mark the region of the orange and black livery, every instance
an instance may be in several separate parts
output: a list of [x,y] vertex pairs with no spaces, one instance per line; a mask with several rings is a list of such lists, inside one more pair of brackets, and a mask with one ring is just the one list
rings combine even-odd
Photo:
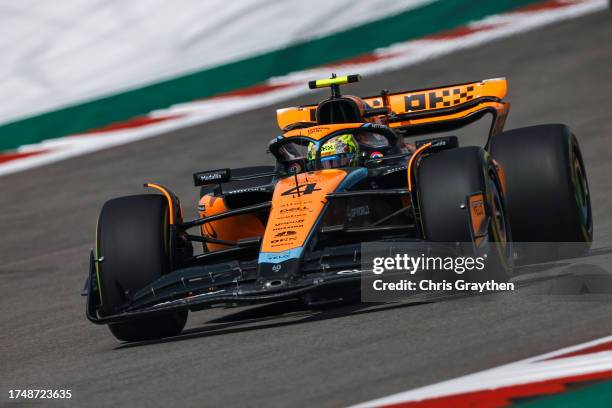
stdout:
[[[132,341],[174,335],[182,331],[188,312],[210,307],[298,299],[309,305],[349,298],[359,298],[360,281],[371,272],[361,260],[363,242],[397,243],[403,242],[468,244],[471,251],[486,255],[493,266],[486,271],[495,280],[509,279],[515,261],[526,262],[529,254],[517,257],[516,242],[581,242],[587,250],[593,235],[589,188],[577,138],[566,125],[553,124],[503,130],[511,106],[506,100],[507,80],[498,78],[423,89],[392,92],[385,90],[366,98],[342,94],[341,87],[362,80],[359,75],[334,76],[308,82],[310,89],[329,88],[332,93],[317,104],[279,108],[276,115],[280,133],[266,146],[273,158],[268,166],[206,170],[194,173],[194,185],[200,189],[197,218],[186,221],[179,199],[169,188],[149,182],[152,193],[111,199],[101,209],[86,287],[88,319],[97,324],[107,324],[119,340]],[[466,146],[453,132],[486,117],[491,122],[484,146]]]

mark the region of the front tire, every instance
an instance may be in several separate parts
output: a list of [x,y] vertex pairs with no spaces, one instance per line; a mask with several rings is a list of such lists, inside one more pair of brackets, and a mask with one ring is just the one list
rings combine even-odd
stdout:
[[485,213],[490,221],[485,232],[489,246],[486,278],[493,278],[499,281],[507,281],[512,271],[512,255],[510,225],[506,213],[505,201],[502,188],[494,164],[486,151],[479,147],[464,147],[438,152],[423,158],[418,169],[419,202],[423,233],[427,241],[450,243],[476,243],[470,220],[470,210],[467,196],[477,193],[483,193]]
[[[159,195],[136,195],[109,200],[103,207],[98,221],[96,251],[96,259],[104,258],[97,266],[103,311],[105,315],[117,314],[133,294],[170,271],[169,254],[169,209],[166,199]],[[170,336],[180,334],[186,322],[187,311],[118,323],[110,324],[109,328],[116,338],[123,341],[137,341]]]

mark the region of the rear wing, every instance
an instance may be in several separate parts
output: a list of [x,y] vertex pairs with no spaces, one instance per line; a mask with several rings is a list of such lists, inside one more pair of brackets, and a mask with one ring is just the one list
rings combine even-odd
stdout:
[[[486,113],[492,113],[494,117],[491,133],[497,133],[502,130],[510,105],[502,100],[507,94],[507,82],[505,78],[498,78],[434,88],[394,93],[381,92],[381,95],[363,98],[370,109],[365,112],[364,118],[378,117],[382,123],[392,128],[398,128],[409,134],[412,131],[422,133],[438,131],[442,128],[450,130],[461,127],[478,119]],[[318,105],[311,105],[285,108],[277,110],[277,121],[280,128],[285,131],[294,127],[301,127],[316,123],[316,110]]]

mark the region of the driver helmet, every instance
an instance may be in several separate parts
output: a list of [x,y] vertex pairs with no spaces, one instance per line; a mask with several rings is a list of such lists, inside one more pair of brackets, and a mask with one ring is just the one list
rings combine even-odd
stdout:
[[[324,143],[321,147],[321,165],[323,169],[339,168],[344,167],[355,166],[358,161],[358,144],[352,134],[344,134],[333,137]],[[313,162],[316,158],[316,143],[310,143],[308,147],[308,160]]]

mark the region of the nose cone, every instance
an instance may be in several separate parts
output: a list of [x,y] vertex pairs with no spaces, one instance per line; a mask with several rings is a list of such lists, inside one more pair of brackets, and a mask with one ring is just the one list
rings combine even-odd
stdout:
[[259,260],[258,275],[265,280],[290,280],[291,276],[299,276],[299,262],[305,246],[309,241],[317,227],[321,215],[327,202],[326,195],[335,191],[347,175],[347,171],[336,169],[330,169],[298,174],[296,178],[292,176],[281,180],[276,185],[272,200],[272,206],[263,239]]
[[273,290],[287,288],[300,276],[300,258],[294,258],[276,263],[260,263],[258,267],[258,286],[262,289]]

